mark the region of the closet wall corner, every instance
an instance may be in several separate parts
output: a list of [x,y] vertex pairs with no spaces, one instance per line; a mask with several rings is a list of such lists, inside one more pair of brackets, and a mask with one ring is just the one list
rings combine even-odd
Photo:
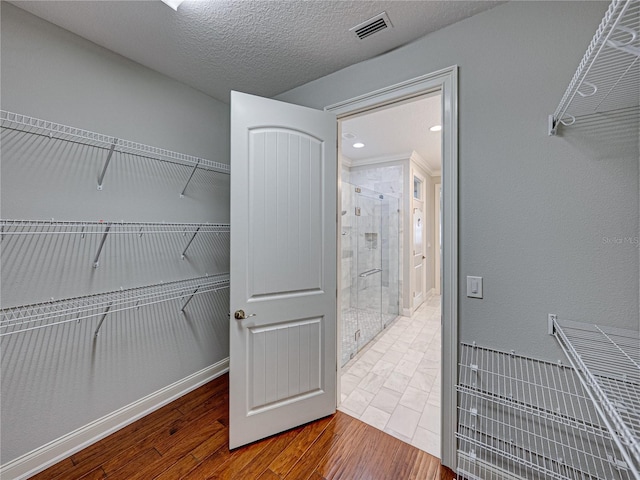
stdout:
[[63,30],[2,1],[2,66],[0,242],[0,301],[2,464],[13,463],[61,439],[73,444],[73,433],[109,415],[223,362],[228,358],[229,212],[229,106]]

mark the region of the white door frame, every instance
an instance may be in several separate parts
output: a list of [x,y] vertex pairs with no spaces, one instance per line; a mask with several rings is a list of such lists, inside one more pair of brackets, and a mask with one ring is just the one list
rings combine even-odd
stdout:
[[325,107],[325,110],[333,112],[340,118],[435,91],[440,90],[442,95],[442,182],[443,194],[442,231],[443,235],[442,282],[442,413],[441,450],[442,464],[456,471],[456,461],[457,397],[456,393],[458,348],[458,128],[458,96],[457,65],[418,77]]
[[440,232],[441,227],[440,222],[440,209],[441,187],[441,183],[437,183],[435,186],[434,209],[434,246],[434,286],[436,296],[441,294],[441,269]]

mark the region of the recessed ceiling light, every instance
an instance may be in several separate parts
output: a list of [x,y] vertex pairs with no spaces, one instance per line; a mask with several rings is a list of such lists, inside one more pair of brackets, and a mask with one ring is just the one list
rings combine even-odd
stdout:
[[366,145],[364,143],[358,142],[356,143],[354,143],[353,146],[355,148],[362,148]]
[[183,3],[184,0],[160,0],[164,3],[170,7],[176,12],[181,3]]
[[438,132],[442,130],[442,126],[440,125],[435,125],[431,127],[430,128],[429,130],[433,132]]

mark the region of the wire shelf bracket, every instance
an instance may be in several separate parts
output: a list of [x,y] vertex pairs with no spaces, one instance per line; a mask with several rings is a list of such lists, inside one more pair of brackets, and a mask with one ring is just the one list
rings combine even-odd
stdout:
[[181,255],[181,257],[184,261],[186,253],[189,247],[195,238],[198,233],[200,229],[201,228],[197,228],[195,232],[193,234],[191,238],[183,251]]
[[594,114],[640,107],[640,0],[613,0],[607,10],[555,112],[548,118],[548,133],[552,136],[557,134],[560,126],[572,126],[578,118]]
[[189,184],[191,181],[197,169],[200,162],[200,160],[199,159],[195,166],[194,165],[190,175],[183,189],[180,194],[180,198],[184,198],[187,189]]
[[99,260],[100,256],[108,235],[111,228],[111,224],[108,224],[105,229],[99,245],[98,250],[94,259],[93,266],[96,269],[99,265]]
[[114,151],[118,141],[119,140],[115,139],[111,146],[108,152],[108,153],[104,166],[99,176],[98,181],[97,189],[99,190],[103,190],[103,180],[112,157]]

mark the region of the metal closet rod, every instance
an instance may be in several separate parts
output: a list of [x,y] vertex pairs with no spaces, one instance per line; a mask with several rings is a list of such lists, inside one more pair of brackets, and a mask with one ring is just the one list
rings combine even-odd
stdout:
[[[74,234],[89,235],[103,234],[106,227],[110,227],[110,234],[136,234],[141,236],[147,233],[151,234],[162,233],[180,233],[185,234],[198,232],[203,233],[226,233],[230,231],[230,225],[222,223],[175,223],[153,222],[75,221],[60,221],[24,220],[2,219],[0,223],[0,235],[5,236]],[[30,231],[6,231],[15,228],[22,228],[37,229]],[[67,230],[41,230],[54,228],[58,229],[62,228]]]
[[139,308],[173,300],[183,300],[179,310],[183,314],[188,304],[194,296],[229,288],[229,275],[225,273],[212,276],[207,275],[191,279],[120,290],[60,300],[7,308],[0,310],[0,337],[63,324],[100,316],[101,320],[93,336],[98,336],[99,330],[107,315],[116,312]]
[[[230,174],[230,166],[222,163],[160,148],[114,137],[29,116],[4,110],[0,110],[1,127],[37,134],[44,135],[54,138],[73,141],[87,145],[124,153],[139,155],[159,160],[166,160],[203,169],[226,174]],[[103,178],[108,164],[108,160],[100,177]]]

